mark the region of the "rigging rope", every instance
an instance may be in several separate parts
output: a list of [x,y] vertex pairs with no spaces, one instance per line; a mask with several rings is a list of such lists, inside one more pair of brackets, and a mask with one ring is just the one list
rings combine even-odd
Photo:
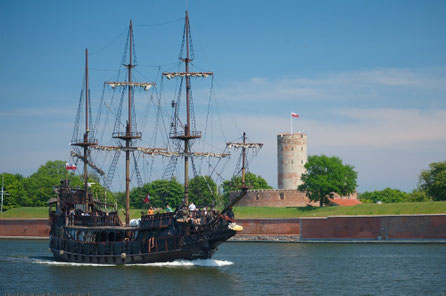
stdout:
[[173,23],[180,21],[185,19],[185,17],[183,17],[173,20],[162,23],[155,24],[139,25],[135,25],[135,27],[151,27],[160,26]]

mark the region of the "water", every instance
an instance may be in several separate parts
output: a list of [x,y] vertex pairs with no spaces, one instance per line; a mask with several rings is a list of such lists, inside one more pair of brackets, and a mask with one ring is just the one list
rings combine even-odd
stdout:
[[226,243],[222,245],[213,260],[181,261],[170,263],[162,263],[122,266],[93,265],[55,262],[48,251],[48,241],[20,240],[0,240],[0,291],[4,296],[8,293],[76,293],[94,295],[300,295],[446,295],[446,245],[417,245],[331,244],[255,243]]

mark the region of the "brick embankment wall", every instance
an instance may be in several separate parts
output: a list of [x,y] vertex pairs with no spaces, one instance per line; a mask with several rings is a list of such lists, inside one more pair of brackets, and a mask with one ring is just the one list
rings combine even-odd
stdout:
[[[237,223],[245,227],[237,236],[289,236],[298,237],[300,241],[311,240],[374,240],[379,241],[390,240],[439,240],[446,241],[446,214],[437,215],[371,216],[352,216],[317,218],[271,219],[237,219]],[[48,237],[49,233],[48,219],[0,219],[0,237]]]
[[48,219],[0,219],[0,236],[9,237],[9,236],[26,237],[49,237],[49,228]]
[[332,217],[312,219],[313,218],[301,218],[300,239],[368,239],[377,240],[400,239],[446,239],[446,215],[408,215],[404,216],[384,216],[340,217]]
[[300,219],[296,218],[297,219],[237,219],[237,224],[240,224],[244,228],[241,234],[246,235],[267,235],[271,234],[276,235],[298,235],[300,227]]

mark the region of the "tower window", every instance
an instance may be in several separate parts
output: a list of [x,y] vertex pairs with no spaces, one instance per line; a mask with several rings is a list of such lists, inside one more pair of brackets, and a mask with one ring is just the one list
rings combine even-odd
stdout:
[[278,195],[280,195],[280,200],[284,200],[285,198],[285,197],[283,192],[282,192]]
[[294,147],[293,148],[292,146],[291,151],[294,151]]
[[303,147],[301,147],[301,151],[305,150],[303,148]]

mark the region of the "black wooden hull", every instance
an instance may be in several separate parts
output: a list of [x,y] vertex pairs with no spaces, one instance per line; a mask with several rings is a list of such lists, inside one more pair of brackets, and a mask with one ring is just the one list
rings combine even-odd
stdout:
[[154,249],[149,252],[147,250],[136,252],[110,252],[114,254],[93,254],[87,250],[97,250],[96,244],[82,244],[81,251],[75,251],[68,249],[68,241],[64,244],[65,248],[60,248],[56,242],[61,239],[50,237],[50,249],[53,254],[54,258],[58,261],[93,264],[114,264],[118,265],[125,264],[137,264],[163,262],[171,262],[177,260],[186,260],[207,259],[211,258],[217,249],[218,245],[222,243],[234,235],[236,231],[228,230],[225,234],[220,233],[218,238],[203,240],[196,242],[190,242],[182,247],[179,243],[178,248],[166,250],[158,251]]

